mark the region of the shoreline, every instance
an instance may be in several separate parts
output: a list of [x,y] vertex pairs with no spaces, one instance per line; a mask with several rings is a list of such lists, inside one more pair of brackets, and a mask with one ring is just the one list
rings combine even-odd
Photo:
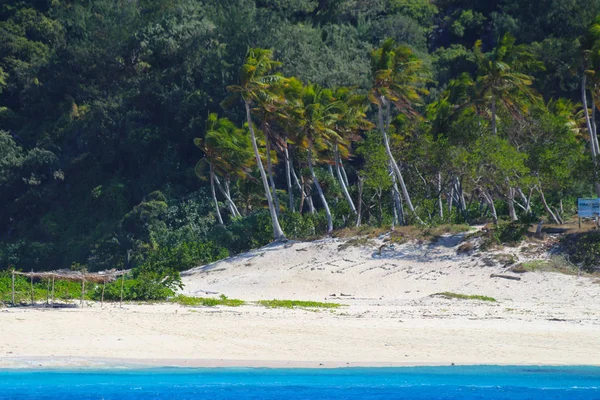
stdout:
[[172,369],[176,370],[199,369],[309,369],[313,370],[330,369],[369,368],[379,369],[384,368],[447,367],[506,367],[575,368],[600,368],[600,363],[580,364],[563,363],[453,363],[455,364],[428,362],[385,362],[369,361],[359,362],[317,361],[253,360],[213,359],[137,359],[92,357],[88,358],[76,357],[5,357],[0,359],[0,372],[21,371],[70,371],[77,370],[86,371],[90,370],[99,371],[105,370],[118,371]]

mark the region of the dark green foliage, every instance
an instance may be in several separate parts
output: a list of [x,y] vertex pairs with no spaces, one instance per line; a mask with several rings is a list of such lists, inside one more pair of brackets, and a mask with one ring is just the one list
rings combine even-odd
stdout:
[[488,228],[484,233],[484,240],[481,245],[484,247],[495,244],[499,244],[513,246],[517,246],[520,242],[524,240],[531,224],[524,222],[513,222],[509,223],[499,223],[499,224]]
[[561,246],[564,251],[569,257],[570,262],[582,265],[584,270],[591,272],[597,271],[600,265],[600,231],[587,231],[589,232],[577,233],[572,233],[562,237]]
[[[517,209],[520,220],[530,222],[545,213],[534,189],[542,186],[552,207],[564,198],[565,214],[573,213],[573,199],[589,194],[593,173],[586,134],[580,119],[580,73],[583,64],[580,38],[600,8],[600,0],[438,0],[204,0],[138,1],[93,0],[87,1],[13,1],[0,4],[0,266],[39,270],[63,268],[79,262],[91,271],[114,268],[134,270],[127,282],[127,298],[165,298],[177,284],[177,271],[267,244],[273,235],[253,157],[222,160],[240,167],[227,173],[233,199],[243,216],[233,217],[219,191],[217,206],[224,215],[224,227],[217,226],[208,181],[198,181],[193,167],[204,154],[193,145],[193,138],[205,139],[206,123],[212,113],[228,119],[242,137],[246,135],[240,106],[221,109],[229,85],[236,85],[247,48],[268,47],[282,64],[275,72],[328,88],[347,86],[366,94],[373,82],[368,54],[389,38],[410,47],[431,73],[432,80],[420,82],[416,90],[424,99],[405,95],[411,106],[399,105],[408,116],[392,118],[391,143],[420,218],[429,225],[490,219],[490,209],[479,201],[484,190],[491,192],[501,217],[507,213],[506,190],[512,185],[534,193],[531,212]],[[278,160],[274,168],[282,227],[289,238],[307,238],[325,234],[328,222],[305,167],[307,154],[290,137],[293,131],[285,121],[270,121]],[[343,164],[349,176],[349,194],[357,204],[359,180],[363,181],[362,223],[388,227],[392,220],[391,181],[380,132],[359,133],[363,141],[353,140]],[[498,136],[490,137],[490,91],[483,87],[482,59],[501,58],[507,43],[492,52],[506,32],[546,66],[544,71],[517,70],[532,75],[535,80],[503,94],[505,108],[498,110]],[[316,214],[308,213],[306,201],[301,214],[288,211],[282,150],[287,143],[299,176],[316,204]],[[324,168],[316,168],[337,228],[354,226],[355,220],[338,183]],[[493,242],[512,242],[521,239],[525,225],[493,228]],[[446,206],[456,176],[467,199],[464,210]],[[319,167],[331,162],[331,151],[321,149]],[[543,95],[543,100],[523,95],[525,86]],[[445,212],[439,216],[438,197],[443,197]],[[300,192],[294,187],[296,211],[300,206]],[[364,116],[376,123],[374,107]],[[405,211],[405,224],[415,218]],[[482,40],[481,48],[472,49],[477,40]],[[438,194],[438,172],[443,186]]]

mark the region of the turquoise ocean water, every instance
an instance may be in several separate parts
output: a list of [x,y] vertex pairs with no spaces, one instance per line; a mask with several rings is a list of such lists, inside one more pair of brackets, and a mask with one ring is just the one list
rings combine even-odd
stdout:
[[101,400],[202,399],[269,400],[324,399],[333,400],[454,399],[470,400],[478,399],[545,400],[557,399],[584,400],[600,399],[600,367],[511,367],[481,366],[469,367],[448,367],[313,369],[242,369],[238,368],[188,369],[167,368],[138,370],[55,370],[30,370],[24,371],[0,370],[0,400],[50,399],[79,400]]

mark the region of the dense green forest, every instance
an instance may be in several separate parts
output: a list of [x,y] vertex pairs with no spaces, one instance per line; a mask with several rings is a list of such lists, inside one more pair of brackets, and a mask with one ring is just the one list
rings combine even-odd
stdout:
[[600,195],[596,162],[600,152],[596,132],[600,93],[600,0],[24,0],[1,2],[0,17],[0,269],[136,268],[137,273],[157,277],[281,239],[315,237],[343,227],[516,221],[531,222],[542,219],[559,224],[574,213],[576,197]]

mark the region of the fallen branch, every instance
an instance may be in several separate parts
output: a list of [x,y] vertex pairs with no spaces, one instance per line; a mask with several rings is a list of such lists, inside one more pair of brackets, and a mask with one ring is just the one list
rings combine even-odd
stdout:
[[512,280],[520,281],[522,279],[519,277],[507,275],[496,274],[492,274],[491,273],[490,278],[501,278],[505,279]]

